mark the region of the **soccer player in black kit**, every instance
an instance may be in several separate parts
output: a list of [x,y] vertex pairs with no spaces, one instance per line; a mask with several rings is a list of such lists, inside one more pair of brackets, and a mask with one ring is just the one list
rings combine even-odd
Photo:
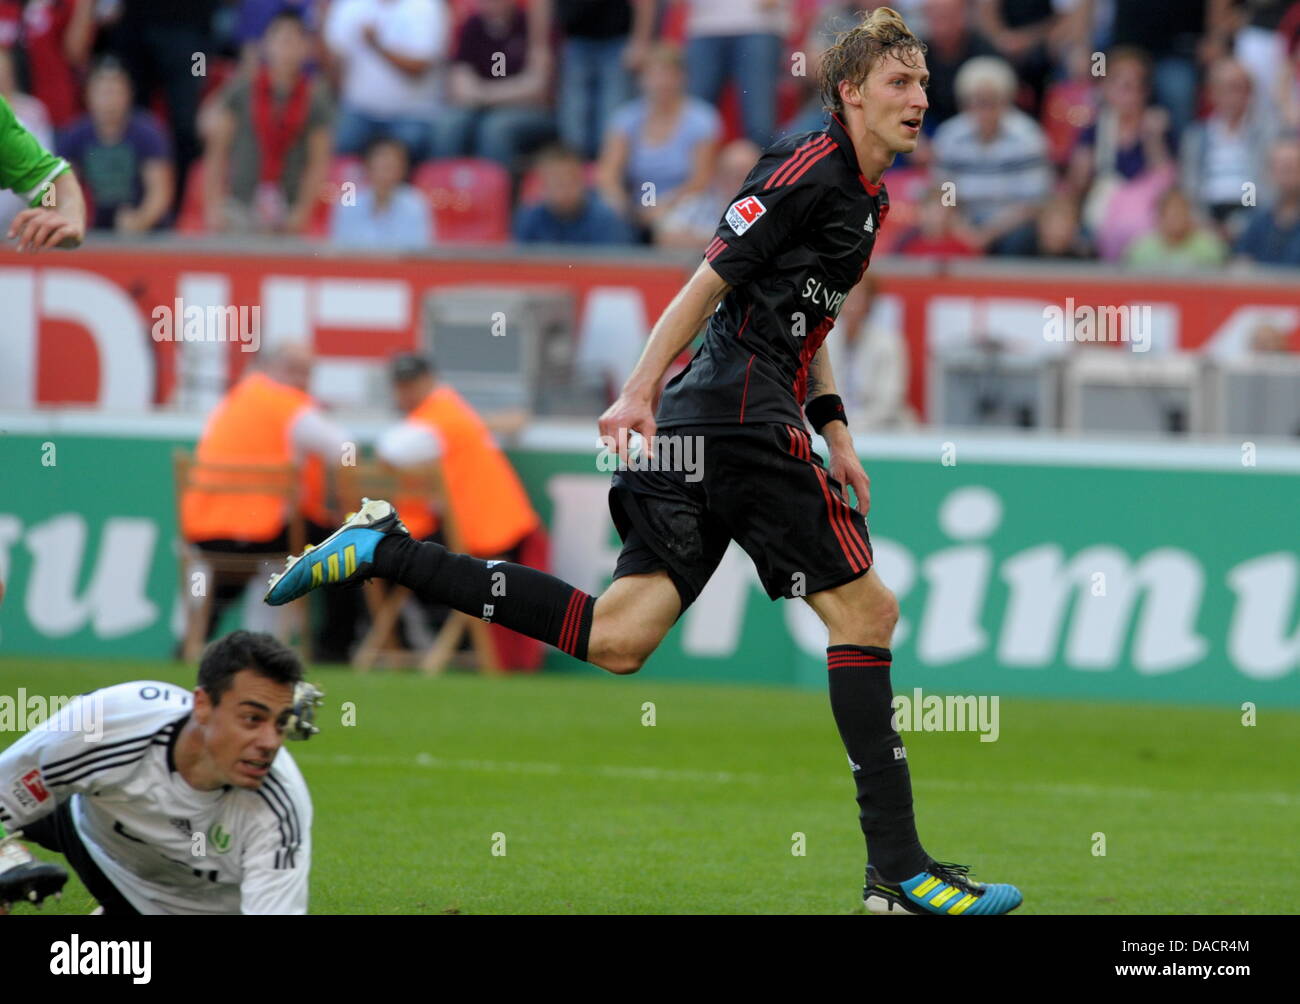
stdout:
[[[882,6],[841,35],[823,59],[823,93],[832,119],[825,131],[789,137],[766,150],[721,221],[698,269],[661,316],[619,397],[599,419],[601,437],[628,460],[630,432],[640,433],[646,452],[692,436],[703,446],[702,470],[690,473],[644,459],[614,473],[608,501],[623,544],[611,586],[597,598],[528,566],[479,560],[409,537],[389,502],[370,501],[333,536],[273,577],[266,601],[283,604],[319,586],[377,576],[474,616],[484,616],[617,674],[636,673],[708,581],[733,538],[748,552],[770,597],[803,598],[828,627],[829,699],[851,766],[868,854],[864,901],[869,912],[953,915],[1004,914],[1021,905],[1021,893],[1012,885],[974,882],[967,867],[933,860],[916,835],[905,746],[892,725],[891,636],[898,614],[897,600],[875,572],[866,522],[870,485],[852,442],[823,341],[849,291],[861,279],[889,205],[881,177],[897,154],[914,151],[927,106],[924,47],[896,12]],[[707,323],[704,341],[686,369],[666,386],[656,412],[653,404],[667,368]],[[830,448],[827,465],[813,451],[804,416]]]

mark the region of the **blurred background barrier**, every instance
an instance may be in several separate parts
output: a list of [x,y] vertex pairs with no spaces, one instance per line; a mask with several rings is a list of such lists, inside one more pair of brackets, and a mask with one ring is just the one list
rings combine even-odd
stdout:
[[[0,303],[5,304],[4,337],[0,342],[0,410],[80,404],[117,412],[159,408],[195,413],[211,408],[261,349],[300,342],[316,353],[315,399],[349,414],[386,409],[386,361],[397,351],[426,350],[446,360],[450,380],[481,410],[528,402],[538,414],[598,414],[634,364],[651,327],[697,259],[669,252],[487,249],[399,256],[353,252],[335,258],[291,241],[244,241],[238,245],[172,239],[138,244],[91,245],[72,259],[25,260],[0,251]],[[1248,274],[1169,278],[1092,264],[1067,266],[1025,262],[904,262],[887,258],[871,270],[877,286],[863,328],[895,337],[903,387],[899,409],[924,422],[1120,431],[1293,436],[1300,434],[1300,412],[1286,403],[1295,399],[1300,312],[1293,272],[1257,267]],[[1116,405],[1117,384],[1135,389],[1128,406]],[[1098,317],[1090,328],[1067,318]],[[1160,376],[1144,391],[1141,373]],[[1169,361],[1193,352],[1197,361]]]
[[[1300,449],[1275,441],[1222,445],[962,433],[958,438],[938,428],[921,434],[859,437],[858,444],[873,480],[872,539],[880,573],[900,597],[902,613],[894,647],[910,668],[899,692],[917,686],[938,691],[1108,698],[1233,705],[1248,701],[1300,707],[1300,633],[1295,624],[1300,555],[1294,546]],[[0,469],[6,473],[0,508],[0,565],[9,589],[0,614],[0,651],[34,657],[166,658],[184,625],[175,572],[177,539],[171,480],[171,450],[194,442],[201,418],[159,414],[116,418],[100,412],[0,413]],[[657,678],[824,686],[824,633],[804,603],[770,604],[744,555],[733,546],[711,582],[646,670]],[[551,536],[554,571],[592,593],[607,585],[618,540],[606,517],[608,473],[597,468],[590,424],[536,421],[509,454]],[[548,670],[589,671],[562,654],[548,650]],[[363,445],[380,427],[355,425]],[[255,595],[246,609],[260,614]]]

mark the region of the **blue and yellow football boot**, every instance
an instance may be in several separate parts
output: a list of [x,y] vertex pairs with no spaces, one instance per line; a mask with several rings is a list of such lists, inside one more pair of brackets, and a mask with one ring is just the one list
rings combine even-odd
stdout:
[[1022,894],[1015,886],[1003,883],[987,884],[971,881],[968,877],[968,866],[931,861],[926,870],[902,882],[886,881],[874,866],[868,864],[863,898],[868,912],[878,914],[965,915],[997,915],[1009,913],[1023,903]]
[[376,547],[385,536],[394,533],[407,534],[407,529],[400,521],[393,506],[388,501],[363,499],[363,505],[357,513],[351,515],[340,528],[318,545],[309,545],[302,555],[288,557],[284,572],[271,576],[264,600],[269,605],[278,606],[292,601],[321,586],[361,581],[373,575],[373,560]]

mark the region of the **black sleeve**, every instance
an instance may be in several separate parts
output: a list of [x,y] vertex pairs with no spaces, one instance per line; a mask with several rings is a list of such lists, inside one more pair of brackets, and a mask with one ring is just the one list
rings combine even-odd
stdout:
[[779,254],[814,228],[814,218],[824,187],[809,180],[795,165],[791,169],[789,156],[763,157],[724,214],[704,257],[729,285],[737,287],[760,275]]

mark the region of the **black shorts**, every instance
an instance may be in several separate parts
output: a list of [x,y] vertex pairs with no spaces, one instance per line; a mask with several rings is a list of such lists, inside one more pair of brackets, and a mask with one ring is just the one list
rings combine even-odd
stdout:
[[[680,593],[683,611],[693,603],[719,564],[731,539],[737,541],[753,561],[764,588],[772,599],[804,596],[840,585],[866,574],[874,561],[865,518],[843,500],[842,488],[811,449],[810,437],[805,429],[774,423],[750,425],[680,426],[657,431],[659,470],[621,470],[614,473],[609,498],[610,512],[624,545],[613,578],[665,569]],[[689,436],[695,448],[667,450],[664,446],[684,443]]]
[[102,908],[105,915],[134,916],[140,913],[112,883],[97,865],[77,832],[72,816],[72,798],[58,804],[55,810],[38,820],[22,827],[22,839],[28,840],[48,850],[62,854],[87,890]]

